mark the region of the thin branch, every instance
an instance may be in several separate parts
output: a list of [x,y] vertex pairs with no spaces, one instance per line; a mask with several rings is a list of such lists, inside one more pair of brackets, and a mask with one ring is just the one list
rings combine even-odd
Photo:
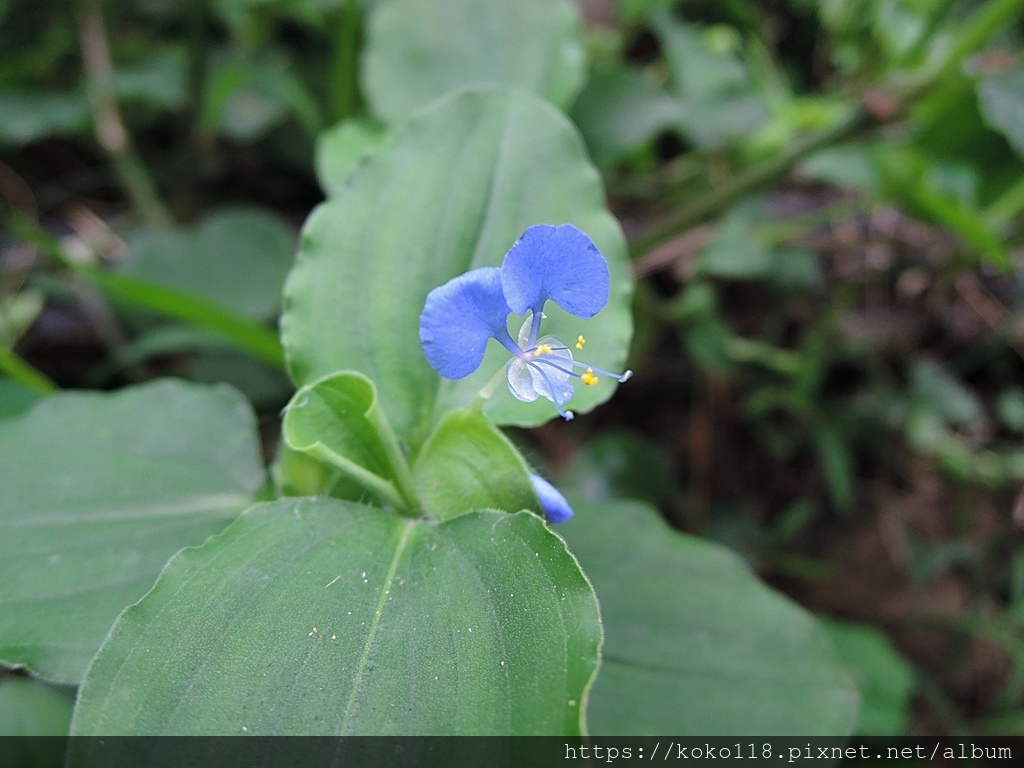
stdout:
[[173,220],[159,196],[155,186],[144,165],[134,149],[118,108],[113,81],[113,64],[98,0],[80,0],[78,19],[78,33],[94,125],[98,142],[111,159],[121,182],[136,208],[152,227],[163,228],[170,226]]

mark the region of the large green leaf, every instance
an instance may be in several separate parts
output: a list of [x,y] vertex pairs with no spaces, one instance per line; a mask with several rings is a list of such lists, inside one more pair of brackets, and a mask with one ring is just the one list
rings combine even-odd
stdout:
[[268,318],[278,313],[281,288],[291,263],[295,239],[292,230],[269,212],[257,209],[234,209],[211,215],[197,229],[148,234],[132,243],[123,270],[132,276],[207,298],[238,313],[257,318]]
[[568,107],[583,85],[586,71],[578,8],[568,0],[382,0],[371,10],[362,71],[364,90],[376,114],[389,123],[406,117],[417,108],[463,86],[493,85],[515,87],[538,95],[563,108]]
[[184,550],[170,562],[151,593],[122,614],[94,661],[78,698],[72,734],[580,734],[587,692],[597,667],[601,633],[597,602],[588,583],[562,541],[531,513],[476,512],[437,524],[347,502],[305,498],[258,505],[201,548]]
[[511,512],[527,509],[541,511],[525,461],[508,439],[477,410],[459,409],[451,413],[441,421],[424,444],[413,470],[417,493],[426,511],[436,519],[443,520],[477,509],[500,509]]
[[248,404],[234,390],[193,385],[167,380],[115,393],[65,393],[47,398],[23,416],[0,422],[0,565],[0,662],[25,667],[46,679],[76,683],[121,609],[145,594],[168,559],[180,547],[197,544],[221,529],[247,507],[264,480],[254,419]]
[[600,597],[606,636],[601,672],[591,697],[588,720],[594,735],[818,735],[846,735],[854,727],[859,695],[831,646],[828,636],[805,611],[761,583],[735,554],[719,546],[672,531],[650,508],[639,503],[576,504],[577,515],[561,528]]
[[[422,441],[441,412],[468,404],[509,358],[495,342],[478,371],[460,382],[443,382],[423,357],[418,334],[419,318],[428,291],[471,268],[500,264],[506,252],[529,225],[571,222],[589,235],[608,259],[612,284],[608,306],[592,320],[580,321],[548,303],[545,331],[573,340],[581,332],[587,337],[586,360],[609,370],[623,363],[631,331],[630,304],[631,282],[623,237],[615,219],[606,211],[599,177],[586,158],[579,136],[567,119],[551,106],[523,92],[469,91],[446,99],[417,114],[389,144],[360,165],[337,196],[318,207],[305,224],[297,261],[286,286],[282,336],[293,378],[301,385],[340,369],[355,369],[373,378],[382,408],[400,437],[415,445]],[[503,387],[486,404],[485,413],[499,424],[537,425],[556,415],[551,402],[520,403]],[[595,388],[580,387],[570,406],[579,414],[611,396],[614,385],[605,377]],[[513,315],[513,336],[522,321]]]

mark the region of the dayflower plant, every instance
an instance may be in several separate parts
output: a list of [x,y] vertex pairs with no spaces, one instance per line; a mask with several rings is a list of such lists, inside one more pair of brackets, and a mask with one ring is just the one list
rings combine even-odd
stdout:
[[[598,384],[600,373],[622,382],[633,376],[630,370],[619,375],[576,360],[568,346],[554,336],[540,336],[545,304],[549,299],[576,318],[591,318],[605,306],[609,293],[609,275],[606,260],[588,236],[570,224],[555,226],[545,224],[529,227],[506,254],[501,267],[485,267],[471,270],[430,291],[420,319],[420,339],[426,359],[442,377],[459,380],[471,374],[481,366],[488,340],[495,339],[513,356],[504,369],[510,392],[520,401],[531,402],[542,396],[552,401],[561,416],[570,421],[574,414],[564,407],[572,397],[575,379],[590,387]],[[514,340],[507,327],[510,314],[528,315]],[[574,346],[582,351],[586,339],[579,334]]]

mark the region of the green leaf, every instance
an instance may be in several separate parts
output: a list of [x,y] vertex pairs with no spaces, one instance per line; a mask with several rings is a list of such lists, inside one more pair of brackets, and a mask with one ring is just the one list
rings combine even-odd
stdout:
[[775,259],[771,249],[758,240],[753,230],[754,216],[750,206],[739,206],[723,218],[712,240],[700,251],[698,270],[700,275],[739,280],[754,280],[766,278],[771,274]]
[[182,551],[168,565],[151,593],[123,613],[94,661],[79,696],[71,730],[74,735],[123,734],[481,734],[580,734],[588,688],[597,669],[601,632],[596,598],[563,541],[532,513],[475,512],[440,524],[402,518],[382,510],[328,499],[302,499],[258,505],[202,548]]
[[[668,12],[658,11],[652,15],[653,27],[662,44],[674,88],[683,97],[686,110],[679,120],[680,128],[700,147],[718,147],[731,140],[746,134],[765,119],[766,111],[762,98],[755,93],[747,67],[732,51],[717,49],[711,44],[712,38],[708,33],[701,35],[697,27],[677,21]],[[722,27],[718,39],[737,37],[729,28]]]
[[176,109],[184,105],[188,97],[187,73],[188,61],[185,46],[175,46],[152,51],[139,63],[129,66],[119,64],[113,75],[113,86],[118,99],[125,102],[140,102],[164,109]]
[[497,509],[513,512],[525,509],[540,512],[541,508],[529,476],[529,470],[523,458],[507,438],[477,410],[460,409],[449,414],[441,421],[422,447],[413,469],[414,480],[419,498],[427,512],[436,519],[445,520],[476,509]]
[[12,379],[6,378],[0,378],[0,420],[24,413],[43,397],[40,393]]
[[912,394],[921,407],[941,417],[948,424],[965,428],[976,427],[985,417],[985,410],[976,393],[951,372],[936,361],[924,358],[913,363],[910,374]]
[[364,160],[388,142],[390,134],[366,120],[346,120],[323,132],[317,140],[315,163],[317,177],[321,187],[329,198],[344,187],[355,168]]
[[289,447],[335,467],[398,509],[416,509],[415,498],[407,465],[392,431],[377,406],[377,394],[372,382],[361,374],[354,372],[340,372],[320,379],[299,389],[287,407],[281,432]]
[[1003,135],[1020,155],[1024,157],[1024,67],[983,78],[977,84],[979,108],[988,125]]
[[209,217],[196,229],[148,234],[131,243],[128,256],[123,266],[124,274],[200,296],[248,317],[268,319],[277,315],[280,305],[281,290],[292,261],[295,239],[293,231],[275,216],[263,209],[234,209],[220,212]]
[[232,389],[203,387],[168,380],[111,393],[67,393],[51,396],[21,417],[0,421],[0,489],[0,584],[0,660],[57,682],[76,683],[119,612],[147,592],[170,555],[219,531],[249,505],[264,481],[253,415],[247,403]]
[[599,166],[607,166],[654,139],[661,132],[674,126],[682,116],[683,110],[680,100],[649,81],[640,70],[619,66],[595,67],[573,109],[573,118],[582,133],[592,157]]
[[884,633],[870,626],[823,620],[823,625],[832,639],[838,653],[851,672],[863,697],[858,734],[874,736],[904,736],[909,711],[910,695],[914,687],[914,674],[911,666],[894,648]]
[[370,13],[362,70],[364,91],[376,115],[389,124],[405,118],[417,108],[464,86],[506,86],[531,92],[565,109],[569,106],[585,82],[585,56],[581,38],[581,26],[577,5],[567,0],[387,0],[376,4]]
[[594,735],[814,735],[846,735],[854,726],[858,703],[857,691],[837,658],[827,635],[804,610],[760,582],[736,554],[719,546],[672,531],[647,505],[622,502],[611,504],[576,505],[577,515],[560,528],[598,592],[606,634],[601,671],[592,694],[587,717]]
[[104,269],[88,267],[78,267],[77,272],[92,281],[110,296],[133,307],[139,307],[162,313],[211,331],[234,344],[257,359],[276,368],[284,368],[283,351],[276,335],[262,323],[241,316],[214,302],[174,288],[170,288],[131,276],[110,272]]
[[588,440],[575,455],[569,468],[562,476],[559,484],[572,489],[589,503],[605,502],[612,498],[627,498],[647,501],[656,507],[667,508],[679,497],[680,491],[674,470],[667,451],[631,432],[609,431]]
[[206,87],[202,112],[202,124],[207,128],[221,131],[232,138],[243,141],[254,141],[285,121],[290,115],[294,116],[309,136],[316,136],[322,128],[322,119],[316,99],[296,73],[296,67],[283,57],[274,55],[239,56],[216,62]]
[[815,426],[812,431],[812,437],[818,462],[824,475],[832,502],[836,509],[847,514],[852,510],[855,500],[855,482],[856,468],[849,437],[833,421],[824,421]]
[[82,93],[52,93],[36,92],[32,93],[12,93],[0,94],[0,113],[5,117],[0,123],[0,142],[10,142],[16,144],[27,144],[49,136],[75,133],[86,128],[89,123],[89,110],[87,101]]
[[[74,697],[71,689],[62,690],[39,681],[0,672],[0,737],[17,736],[66,736],[69,728]],[[48,740],[36,739],[31,745],[28,739],[18,743],[11,739],[4,739],[4,765],[62,765],[61,759],[45,763],[11,761],[8,751],[13,748],[32,748],[43,749]],[[62,757],[64,744],[57,744],[55,753],[54,757]]]
[[[419,317],[429,290],[472,268],[500,264],[507,250],[531,224],[571,222],[589,235],[608,259],[612,290],[608,305],[594,319],[582,322],[549,303],[544,331],[571,340],[581,333],[587,337],[586,360],[613,371],[623,364],[631,331],[630,303],[631,281],[623,236],[615,219],[605,209],[601,184],[572,125],[551,106],[523,92],[472,91],[454,95],[419,113],[397,134],[393,144],[364,161],[338,195],[317,208],[306,222],[296,263],[286,285],[282,335],[293,379],[301,385],[343,368],[358,370],[374,379],[383,409],[399,437],[415,448],[426,436],[441,413],[469,404],[507,361],[508,353],[493,343],[478,372],[458,382],[443,382],[424,359],[419,340]],[[537,425],[557,415],[551,402],[521,403],[504,388],[488,400],[484,412],[498,424]],[[579,387],[570,407],[582,414],[612,395],[614,388],[606,378],[596,388]],[[523,320],[513,316],[514,334]]]

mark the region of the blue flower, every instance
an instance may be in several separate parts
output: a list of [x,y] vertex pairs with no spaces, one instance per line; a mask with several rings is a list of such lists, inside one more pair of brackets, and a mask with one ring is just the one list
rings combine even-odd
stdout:
[[532,473],[530,478],[544,511],[546,519],[551,523],[558,524],[568,521],[573,515],[573,511],[565,497],[553,486],[544,479]]
[[[542,396],[552,401],[560,414],[569,421],[574,415],[563,408],[572,396],[576,378],[591,387],[598,382],[597,372],[623,382],[632,376],[631,370],[619,375],[576,361],[568,346],[554,336],[539,336],[545,303],[549,300],[576,317],[591,318],[605,306],[610,291],[607,262],[588,236],[570,224],[558,226],[538,225],[529,228],[506,254],[501,268],[489,267],[474,269],[429,292],[420,320],[420,340],[427,360],[442,377],[459,380],[475,372],[482,362],[489,339],[497,340],[512,356],[505,371],[510,392],[520,401],[531,402]],[[509,314],[527,315],[515,340],[508,331]],[[579,335],[574,346],[582,351],[585,339]]]

